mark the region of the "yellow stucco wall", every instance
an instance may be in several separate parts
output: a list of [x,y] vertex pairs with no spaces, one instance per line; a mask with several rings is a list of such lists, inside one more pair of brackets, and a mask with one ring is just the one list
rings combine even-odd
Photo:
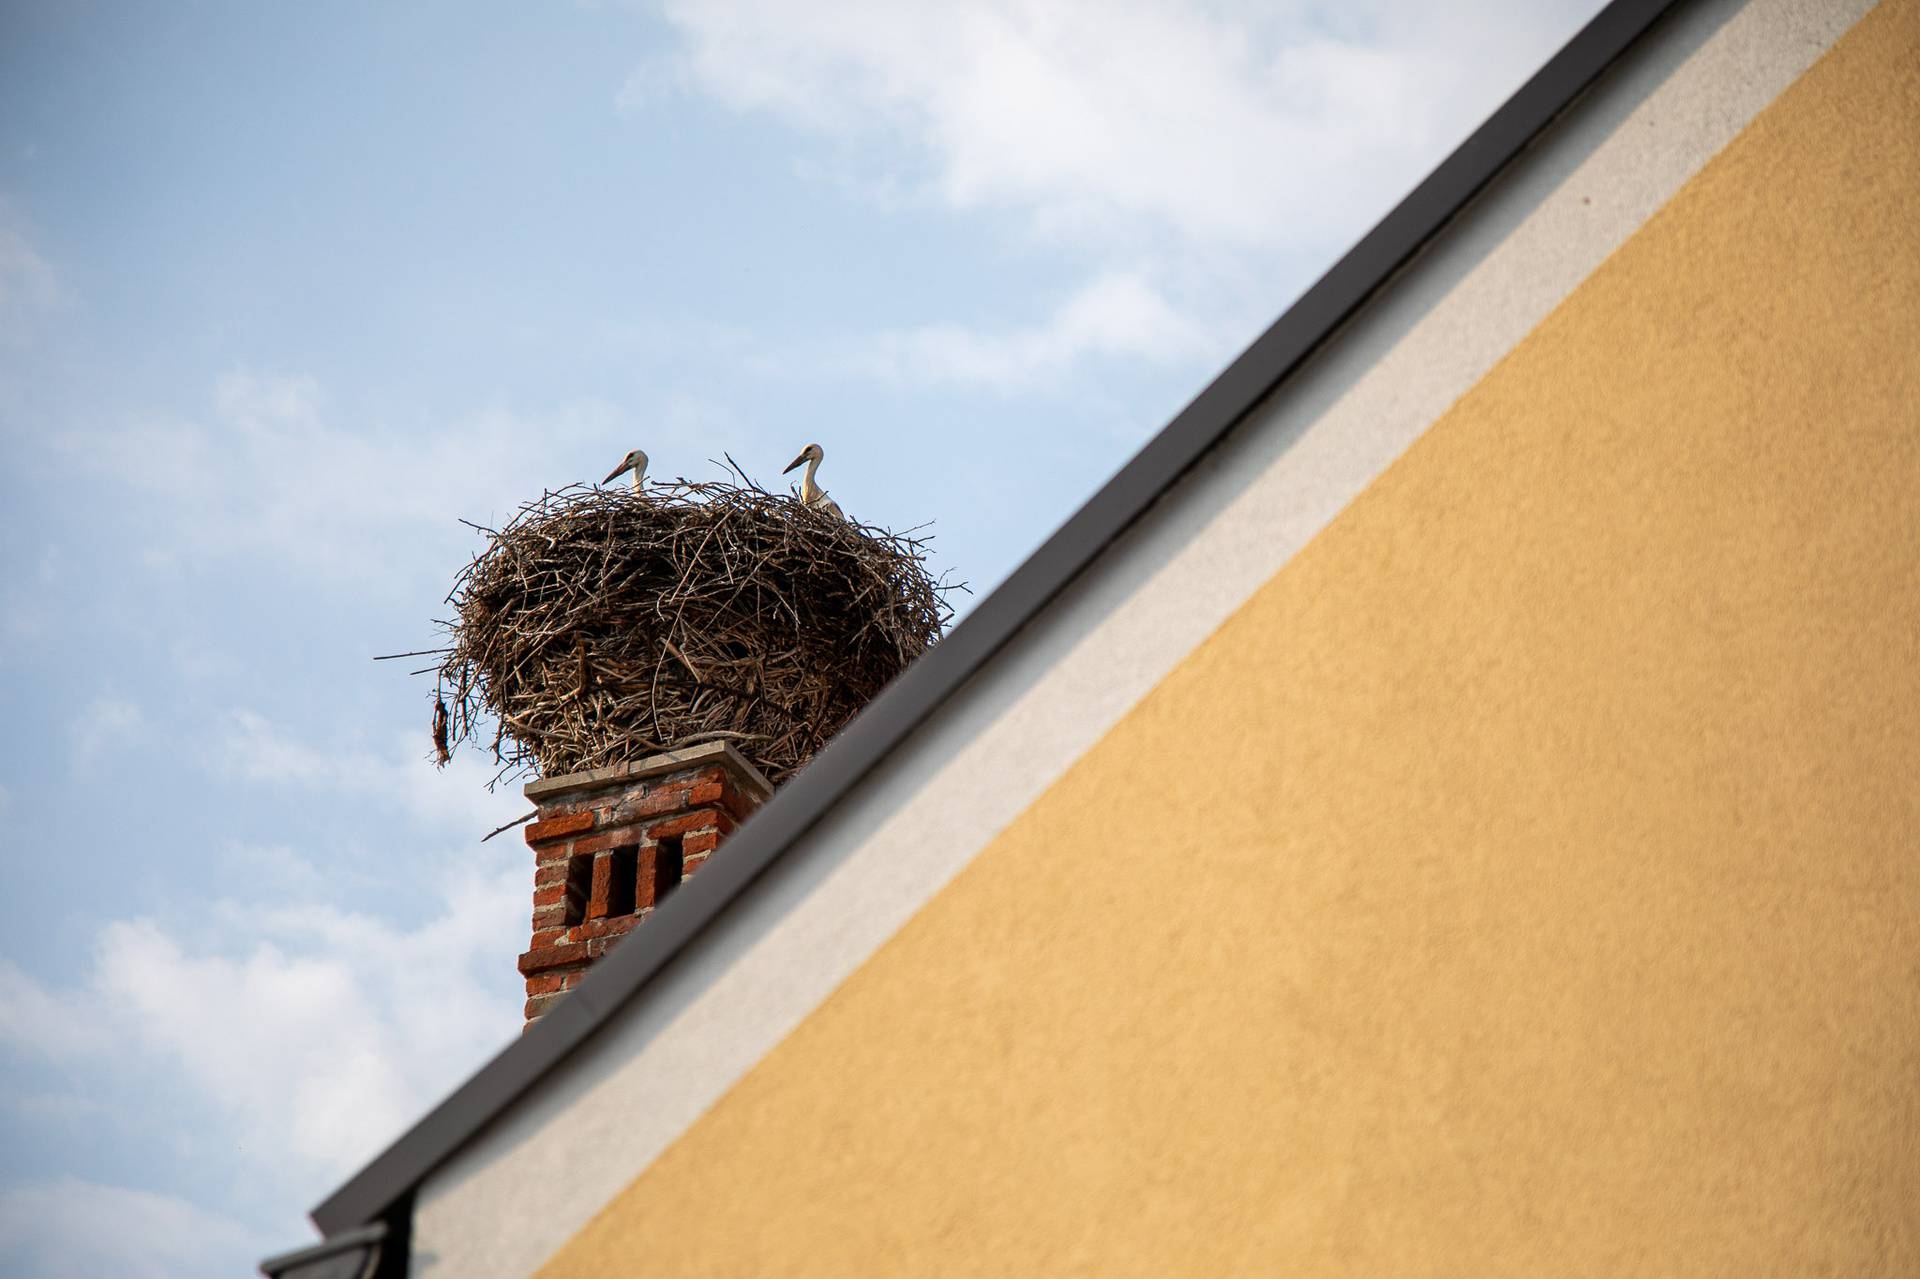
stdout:
[[1889,0],[1767,111],[1482,383],[549,1264],[544,1275],[951,1273],[1920,1273],[1920,127],[1920,0]]

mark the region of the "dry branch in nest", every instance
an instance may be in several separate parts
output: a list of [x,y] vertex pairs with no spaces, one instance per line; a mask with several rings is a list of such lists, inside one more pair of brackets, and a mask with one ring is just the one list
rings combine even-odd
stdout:
[[797,769],[940,635],[951,614],[946,587],[926,571],[926,539],[842,521],[749,482],[681,482],[650,487],[646,494],[573,485],[529,503],[489,538],[489,545],[460,574],[448,599],[457,613],[437,676],[449,710],[435,721],[436,754],[487,737],[504,776],[534,769],[548,777],[710,741],[729,741],[777,783]]

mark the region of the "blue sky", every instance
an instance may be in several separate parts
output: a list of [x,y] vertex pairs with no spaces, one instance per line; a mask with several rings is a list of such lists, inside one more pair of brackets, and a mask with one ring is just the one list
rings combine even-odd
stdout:
[[531,868],[517,839],[477,840],[524,809],[469,757],[438,773],[426,761],[430,685],[371,655],[431,644],[446,588],[476,544],[458,518],[496,519],[545,487],[596,478],[637,444],[660,473],[710,476],[723,449],[767,481],[809,439],[827,449],[821,480],[854,517],[898,528],[933,520],[940,567],[988,590],[1599,6],[1591,0],[1273,4],[960,0],[939,4],[255,4],[14,1],[0,13],[0,840],[0,1270],[17,1275],[245,1273],[257,1256],[305,1241],[304,1210],[517,1032]]

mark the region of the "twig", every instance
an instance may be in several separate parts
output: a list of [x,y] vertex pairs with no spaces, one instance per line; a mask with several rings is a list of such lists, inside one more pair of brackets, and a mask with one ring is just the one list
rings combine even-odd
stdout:
[[483,837],[480,842],[484,843],[497,835],[531,820],[538,816],[538,808],[513,821],[496,828]]

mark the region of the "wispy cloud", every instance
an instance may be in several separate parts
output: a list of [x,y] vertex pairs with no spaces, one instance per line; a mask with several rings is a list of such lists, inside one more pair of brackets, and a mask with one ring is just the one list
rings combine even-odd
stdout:
[[763,116],[831,145],[796,162],[809,175],[897,212],[916,203],[1013,217],[1055,262],[1081,264],[1087,283],[1056,314],[993,331],[942,324],[870,335],[849,367],[894,381],[1028,390],[1106,355],[1205,369],[1221,359],[1291,291],[1374,221],[1512,87],[1486,69],[1533,66],[1598,0],[1498,1],[1465,14],[1408,0],[1363,0],[1335,8],[1299,0],[1270,5],[1139,0],[871,0],[802,9],[773,0],[668,0],[663,11],[680,45],[637,66],[618,96],[623,111],[643,114],[674,93],[696,93],[738,112]]
[[[49,545],[36,554],[23,545],[9,544],[8,529],[0,522],[0,552],[14,568],[14,573],[0,572],[0,658],[6,657],[10,649],[23,648],[43,641],[56,631],[64,616],[61,599],[65,558],[59,546]],[[0,433],[4,433],[7,415],[0,410]],[[29,563],[33,566],[31,578],[24,570]]]
[[0,1041],[18,1053],[56,1061],[82,1059],[111,1049],[111,1035],[107,1024],[92,1015],[93,1008],[77,1009],[55,991],[37,981],[12,961],[0,959]]
[[390,786],[383,774],[385,762],[362,750],[344,749],[323,750],[284,733],[259,712],[240,707],[228,713],[223,733],[217,740],[214,766],[223,774],[245,781],[287,783],[347,790],[385,790]]
[[517,857],[496,854],[479,867],[451,868],[439,891],[438,907],[412,928],[322,903],[274,906],[229,902],[214,905],[217,942],[203,929],[176,931],[151,918],[120,919],[103,925],[82,983],[50,987],[10,964],[0,974],[0,1036],[15,1052],[65,1065],[83,1079],[136,1065],[150,1087],[181,1086],[201,1108],[225,1117],[234,1147],[257,1153],[259,1179],[291,1181],[310,1193],[365,1159],[517,1028],[518,999],[510,971],[502,971],[501,941],[524,927],[526,881]]
[[89,767],[113,751],[123,749],[139,737],[145,728],[146,716],[138,704],[115,695],[103,693],[93,698],[78,714],[69,727],[74,766],[83,769]]
[[[287,844],[228,844],[216,854],[221,895],[197,903],[191,918],[134,913],[100,922],[87,957],[71,977],[46,978],[0,959],[0,1045],[28,1071],[56,1067],[62,1085],[14,1108],[18,1119],[80,1129],[148,1113],[156,1103],[193,1120],[191,1146],[213,1151],[254,1203],[279,1207],[308,1202],[370,1156],[516,1032],[521,998],[510,955],[526,928],[528,875],[512,840],[476,847],[477,835],[521,811],[524,801],[508,788],[489,796],[480,785],[489,773],[477,758],[438,772],[424,758],[424,738],[381,737],[374,748],[305,740],[255,711],[240,709],[224,715],[199,761],[211,774],[253,787],[344,797],[381,822],[404,822],[410,846],[452,850],[413,860],[412,873],[370,881],[424,883],[404,901],[361,901],[342,887],[370,882]],[[170,1217],[152,1198],[123,1201],[136,1223],[162,1233],[150,1241],[153,1270],[115,1270],[118,1254],[63,1249],[71,1203],[104,1211],[121,1201],[65,1181],[16,1201],[55,1205],[48,1222],[34,1231],[0,1207],[0,1269],[8,1273],[209,1273],[290,1243],[299,1229],[290,1215],[265,1239],[213,1228],[235,1201],[219,1184],[186,1192]],[[223,1267],[172,1252],[163,1228],[178,1219],[210,1248],[222,1248]]]
[[1335,13],[1316,5],[1175,4],[1164,0],[875,0],[802,10],[770,0],[672,0],[664,11],[684,42],[676,68],[649,62],[622,91],[630,105],[663,88],[688,85],[737,110],[771,113],[817,135],[905,147],[935,195],[958,208],[997,207],[1026,211],[1043,230],[1131,236],[1150,229],[1208,243],[1267,248],[1351,233],[1355,213],[1371,212],[1444,139],[1472,123],[1489,87],[1475,78],[1501,45],[1541,43],[1587,4],[1523,6],[1482,19],[1434,15],[1409,0],[1378,0]]
[[283,900],[315,899],[326,889],[326,879],[311,861],[286,844],[259,844],[235,840],[222,845],[218,855],[222,878],[229,883],[246,882],[263,894]]
[[20,1093],[8,1098],[7,1105],[15,1114],[47,1122],[60,1127],[69,1128],[78,1121],[103,1117],[109,1114],[107,1106],[97,1098],[69,1092]]
[[4,199],[0,199],[0,342],[17,343],[26,338],[36,317],[69,301],[67,291],[54,267],[36,248],[18,211]]
[[270,558],[285,572],[354,583],[360,589],[430,572],[440,574],[472,540],[455,519],[503,517],[532,491],[580,478],[567,463],[572,451],[623,438],[612,408],[587,402],[532,421],[501,409],[472,414],[452,422],[383,431],[378,424],[342,425],[315,379],[236,370],[217,379],[208,413],[194,420],[152,419],[110,430],[75,433],[59,442],[72,457],[85,459],[90,470],[153,506],[142,533],[155,564],[185,554],[203,559]]
[[262,1255],[264,1241],[237,1222],[172,1195],[66,1177],[20,1183],[0,1189],[0,1267],[17,1279],[62,1279],[82,1275],[110,1275],[133,1279],[164,1279],[169,1275],[218,1273]]
[[497,770],[477,750],[458,754],[442,769],[428,761],[426,734],[383,740],[384,749],[374,750],[349,743],[304,741],[252,708],[238,708],[228,712],[214,737],[205,763],[214,773],[238,781],[333,792],[358,797],[406,815],[421,826],[458,839],[474,839],[527,809],[514,785],[506,784],[489,793],[485,788]]
[[0,310],[51,302],[57,295],[58,289],[53,269],[32,246],[22,231],[15,226],[0,221]]
[[892,381],[968,384],[1004,391],[1022,390],[1065,377],[1086,361],[1125,358],[1153,363],[1178,363],[1204,355],[1212,344],[1200,327],[1177,312],[1156,289],[1136,275],[1112,274],[1096,278],[1065,301],[1043,323],[997,332],[943,324],[876,336],[854,360],[866,373]]

